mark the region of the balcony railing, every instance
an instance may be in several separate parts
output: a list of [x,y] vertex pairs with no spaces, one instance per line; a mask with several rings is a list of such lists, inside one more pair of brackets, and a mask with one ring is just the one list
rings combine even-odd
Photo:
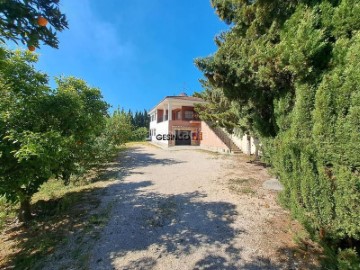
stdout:
[[[194,115],[193,117],[189,118],[184,118],[180,119],[176,117],[173,119],[171,120],[186,121],[200,121],[200,117],[199,119],[198,115]],[[168,121],[168,115],[164,115],[166,116],[158,116],[157,119],[157,123],[163,122],[164,121]]]
[[179,119],[177,118],[172,120],[176,120],[189,121],[198,121],[201,119],[197,116],[199,115],[195,115],[192,117]]
[[164,115],[166,116],[158,116],[157,121],[157,123],[164,122],[162,121],[167,121],[168,119],[168,115]]

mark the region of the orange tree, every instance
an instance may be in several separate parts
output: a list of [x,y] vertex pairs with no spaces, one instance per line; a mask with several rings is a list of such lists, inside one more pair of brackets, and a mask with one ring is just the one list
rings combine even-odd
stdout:
[[108,106],[103,100],[99,89],[89,87],[84,81],[74,78],[63,78],[58,80],[58,88],[52,91],[48,86],[48,79],[46,74],[37,71],[33,66],[37,59],[36,55],[29,52],[11,52],[5,50],[5,57],[1,58],[0,74],[0,196],[4,196],[9,202],[20,202],[20,208],[19,219],[26,222],[31,218],[30,201],[33,194],[51,177],[61,178],[67,181],[72,173],[75,173],[78,168],[78,164],[87,164],[91,161],[89,157],[94,156],[91,145],[102,132],[105,126]]
[[29,46],[29,50],[35,50],[35,47],[39,47],[39,42],[41,41],[45,44],[55,48],[58,48],[58,41],[56,33],[63,30],[68,27],[66,16],[62,14],[59,8],[59,0],[0,0],[0,39],[4,42],[7,40],[11,40],[15,42],[19,41]]

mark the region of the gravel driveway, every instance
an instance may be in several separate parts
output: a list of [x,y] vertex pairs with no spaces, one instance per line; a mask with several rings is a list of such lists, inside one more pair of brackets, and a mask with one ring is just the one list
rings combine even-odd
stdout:
[[292,240],[294,230],[298,228],[297,224],[289,220],[288,214],[277,205],[275,193],[262,188],[262,182],[270,178],[266,170],[261,166],[249,163],[247,157],[215,154],[202,151],[183,150],[179,151],[169,151],[145,144],[138,144],[126,151],[121,158],[121,171],[117,181],[108,188],[107,195],[103,197],[104,203],[113,202],[109,221],[91,250],[90,269],[270,269],[298,269],[298,263],[292,251],[294,247]]

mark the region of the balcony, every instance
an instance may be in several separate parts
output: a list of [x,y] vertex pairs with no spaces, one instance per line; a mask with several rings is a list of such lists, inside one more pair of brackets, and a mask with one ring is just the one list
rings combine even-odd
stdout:
[[170,110],[170,114],[168,110],[158,110],[157,113],[157,120],[156,118],[157,123],[159,123],[164,122],[169,120],[169,115],[172,115],[172,116],[171,120],[178,121],[193,122],[197,122],[201,121],[197,113],[192,109],[176,109],[174,110]]
[[160,122],[168,121],[168,115],[164,115],[166,116],[158,116],[157,121],[157,123],[162,123]]
[[191,117],[186,117],[182,118],[174,117],[176,118],[172,120],[175,120],[190,121],[200,121],[200,119],[198,115],[196,114],[195,114]]

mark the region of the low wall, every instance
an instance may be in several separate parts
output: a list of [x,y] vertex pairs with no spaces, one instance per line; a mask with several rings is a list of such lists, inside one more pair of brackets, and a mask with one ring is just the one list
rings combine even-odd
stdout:
[[204,149],[206,149],[212,151],[224,153],[230,153],[230,150],[214,132],[204,121],[201,121],[201,125],[202,139],[200,142],[200,146]]
[[256,143],[258,144],[259,142],[254,138],[247,135],[239,136],[238,136],[234,134],[230,135],[232,140],[241,150],[244,154],[251,155],[255,154],[256,150]]

